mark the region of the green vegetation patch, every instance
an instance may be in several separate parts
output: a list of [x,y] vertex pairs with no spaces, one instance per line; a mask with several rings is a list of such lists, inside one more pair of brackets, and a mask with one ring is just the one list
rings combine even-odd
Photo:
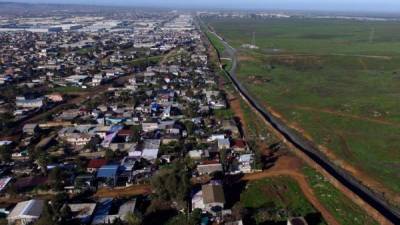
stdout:
[[353,202],[343,194],[331,184],[323,176],[313,169],[306,166],[302,169],[306,177],[318,199],[322,202],[327,209],[333,214],[340,224],[347,225],[377,225],[378,223],[374,219],[367,215],[365,211]]
[[[261,224],[267,221],[283,221],[292,216],[305,216],[317,213],[311,204],[306,199],[297,183],[292,178],[281,176],[283,177],[270,178],[249,182],[245,190],[240,196],[241,205],[253,212],[253,217],[256,223],[257,224]],[[316,224],[324,224],[323,220]]]
[[65,87],[59,86],[61,87],[57,87],[50,89],[50,92],[56,92],[64,94],[80,92],[85,92],[89,90],[85,89],[84,89],[80,87],[66,86]]
[[[304,129],[304,133],[310,136],[316,143],[330,148],[336,155],[382,183],[394,193],[400,193],[398,170],[400,163],[400,110],[400,67],[398,63],[400,59],[400,22],[393,22],[334,20],[289,19],[220,19],[215,18],[206,20],[217,32],[239,50],[239,62],[237,76],[253,96],[266,106],[271,107],[285,118],[289,124]],[[250,43],[254,31],[255,33],[256,45],[261,47],[257,50],[242,48],[242,44]]]

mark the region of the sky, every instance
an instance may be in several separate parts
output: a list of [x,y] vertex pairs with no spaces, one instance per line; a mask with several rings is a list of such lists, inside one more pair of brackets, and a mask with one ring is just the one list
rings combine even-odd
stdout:
[[109,5],[116,5],[121,6],[125,5],[134,6],[152,6],[176,8],[208,8],[243,9],[275,9],[298,10],[317,10],[340,11],[375,11],[400,12],[400,0],[0,0],[0,1],[15,2],[44,3],[61,3],[86,4]]

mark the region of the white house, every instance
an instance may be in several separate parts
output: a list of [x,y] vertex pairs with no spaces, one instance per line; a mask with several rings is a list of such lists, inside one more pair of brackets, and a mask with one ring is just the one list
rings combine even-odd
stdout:
[[239,170],[244,173],[250,173],[252,170],[252,165],[254,161],[254,155],[252,154],[242,154],[244,155],[240,155],[239,160]]
[[158,127],[158,123],[147,122],[143,122],[145,123],[142,123],[142,130],[145,132],[150,132],[158,129],[159,125]]
[[160,139],[148,139],[144,141],[144,144],[142,154],[142,158],[143,158],[150,161],[157,159],[160,145],[161,141]]
[[40,108],[44,105],[43,98],[29,99],[21,98],[17,98],[16,102],[16,106],[19,108]]
[[38,220],[43,210],[44,202],[43,200],[35,200],[33,199],[28,201],[20,202],[16,205],[10,213],[7,218],[9,224],[18,224],[25,225],[33,223],[37,220]]
[[223,150],[221,149],[226,149],[230,148],[230,143],[229,139],[225,138],[223,139],[219,139],[217,140],[218,144],[218,149]]

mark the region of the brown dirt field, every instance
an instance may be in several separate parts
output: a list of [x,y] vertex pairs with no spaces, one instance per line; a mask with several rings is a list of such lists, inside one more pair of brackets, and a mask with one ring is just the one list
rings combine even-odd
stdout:
[[151,186],[147,184],[143,184],[139,185],[134,185],[129,187],[123,188],[112,188],[114,189],[105,188],[99,189],[94,196],[97,197],[128,197],[142,195],[150,194],[151,192]]
[[244,117],[244,116],[240,103],[240,99],[229,94],[228,99],[230,107],[234,113],[237,118],[239,118],[241,124],[243,129],[246,135],[245,127],[246,129],[246,123]]
[[283,156],[278,159],[275,165],[271,168],[262,172],[250,174],[247,174],[241,179],[246,181],[257,180],[269,177],[280,176],[288,176],[294,179],[299,185],[303,193],[307,199],[322,215],[328,224],[333,225],[341,225],[330,212],[325,207],[318,199],[314,194],[313,189],[309,185],[304,175],[300,171],[301,166],[302,162],[299,159],[292,156]]

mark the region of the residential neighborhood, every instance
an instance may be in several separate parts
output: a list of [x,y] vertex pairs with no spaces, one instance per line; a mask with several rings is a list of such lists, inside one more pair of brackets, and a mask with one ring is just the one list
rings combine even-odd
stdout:
[[[75,17],[59,19],[59,23],[73,23],[55,30],[56,25],[45,31],[32,29],[28,32],[23,30],[0,31],[2,70],[2,111],[12,119],[3,120],[4,126],[12,130],[1,143],[1,158],[10,160],[1,165],[2,177],[2,195],[11,199],[23,197],[24,201],[2,208],[9,224],[44,224],[52,209],[59,220],[67,223],[94,224],[125,223],[132,217],[141,217],[137,206],[148,202],[145,196],[156,195],[161,199],[173,201],[177,210],[199,210],[202,220],[220,224],[242,224],[240,220],[231,219],[232,212],[225,206],[223,175],[249,173],[260,169],[253,152],[247,145],[238,121],[232,116],[224,117],[218,116],[229,109],[224,91],[219,88],[220,77],[210,61],[206,40],[191,14],[166,13],[159,16],[138,15],[134,18],[121,21],[90,17]],[[173,180],[163,180],[166,172],[170,176],[178,176],[175,184]],[[162,191],[169,185],[180,185],[176,190]],[[6,92],[13,87],[18,88],[18,92]],[[41,196],[54,196],[48,201]]]

